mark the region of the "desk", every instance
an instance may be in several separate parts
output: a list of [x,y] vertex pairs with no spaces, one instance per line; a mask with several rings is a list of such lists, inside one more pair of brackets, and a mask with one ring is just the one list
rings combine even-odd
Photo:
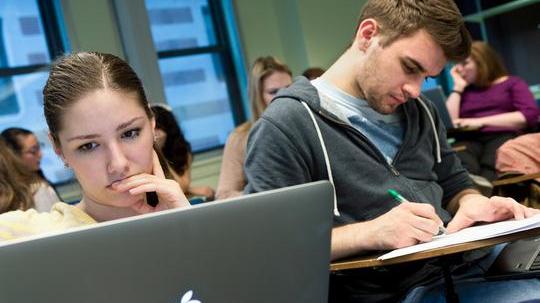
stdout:
[[491,238],[463,243],[424,251],[395,258],[384,260],[377,259],[382,253],[374,255],[339,260],[331,264],[331,271],[338,271],[343,270],[358,269],[370,267],[376,267],[402,263],[432,258],[440,258],[440,262],[444,280],[446,301],[449,302],[459,302],[459,299],[454,289],[454,285],[452,279],[448,264],[445,261],[446,256],[466,251],[488,247],[503,243],[536,236],[540,236],[540,227],[537,228]]
[[488,247],[503,243],[536,236],[540,236],[540,227],[511,234],[504,235],[492,238],[480,240],[438,248],[416,253],[386,260],[380,260],[376,259],[384,253],[375,254],[366,256],[356,257],[338,260],[332,263],[330,267],[330,271],[335,271],[353,269],[357,269],[371,267],[376,267],[402,263],[407,262],[431,258],[444,256],[466,251]]

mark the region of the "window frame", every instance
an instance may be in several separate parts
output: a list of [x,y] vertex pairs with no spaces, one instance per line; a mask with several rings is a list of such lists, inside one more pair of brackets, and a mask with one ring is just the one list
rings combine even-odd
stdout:
[[[38,10],[44,33],[43,32],[49,52],[49,58],[51,62],[57,57],[64,53],[65,49],[60,30],[60,25],[55,7],[54,0],[33,0],[37,2]],[[41,64],[35,64],[10,67],[0,67],[0,78],[29,74],[49,69],[51,63],[45,63]]]
[[[224,9],[220,0],[208,0],[208,8],[216,40],[216,44],[211,46],[195,47],[160,51],[156,50],[158,61],[162,59],[170,59],[204,54],[213,55],[217,55],[222,63],[229,100],[230,107],[234,124],[236,126],[246,121],[246,115],[243,109],[242,96],[239,80],[235,67],[232,52],[233,52],[230,41],[230,36],[228,35]],[[210,148],[197,151],[196,153],[202,153],[206,151],[222,148],[224,146],[216,146]],[[152,43],[154,42],[152,36]]]

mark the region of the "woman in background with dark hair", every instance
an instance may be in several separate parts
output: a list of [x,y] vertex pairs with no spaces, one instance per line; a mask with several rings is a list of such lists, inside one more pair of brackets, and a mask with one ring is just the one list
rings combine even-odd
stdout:
[[34,191],[34,202],[32,207],[41,212],[50,210],[53,204],[61,200],[58,194],[50,182],[47,180],[40,167],[42,156],[40,143],[34,133],[26,129],[13,127],[6,129],[1,133],[1,137],[5,140],[6,147],[9,147],[20,160],[22,164],[26,167],[28,171],[36,175],[36,183],[37,187]]
[[155,131],[156,147],[160,149],[172,170],[173,177],[177,180],[185,194],[189,197],[203,196],[206,201],[210,201],[214,199],[214,190],[208,186],[191,186],[191,166],[193,157],[190,143],[185,138],[180,127],[175,118],[174,115],[168,106],[160,104],[155,104],[151,106],[156,122]]
[[13,210],[26,210],[34,207],[35,205],[33,195],[39,187],[40,181],[37,175],[30,171],[6,144],[4,140],[0,137],[0,213],[2,213]]
[[480,175],[491,181],[496,178],[495,163],[495,152],[506,141],[514,137],[525,128],[534,126],[538,123],[539,110],[526,82],[517,76],[509,75],[499,55],[486,43],[479,41],[472,42],[471,54],[465,61],[455,65],[450,71],[454,82],[454,87],[447,100],[447,107],[454,124],[463,127],[480,128],[476,131],[462,134],[456,139],[467,148],[458,154],[466,168],[473,174]]

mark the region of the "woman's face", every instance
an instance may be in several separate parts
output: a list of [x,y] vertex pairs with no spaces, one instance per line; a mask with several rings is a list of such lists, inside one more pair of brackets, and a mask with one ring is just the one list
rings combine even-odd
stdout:
[[476,80],[477,70],[477,66],[475,61],[469,56],[466,60],[458,64],[458,67],[459,65],[458,71],[462,77],[466,80],[467,83],[474,83]]
[[18,142],[21,148],[20,156],[25,165],[33,172],[37,172],[40,168],[40,162],[42,158],[42,154],[40,144],[35,135],[31,134],[29,135],[22,135],[18,137]]
[[288,73],[284,72],[276,71],[271,74],[265,78],[262,82],[262,93],[263,101],[267,107],[278,91],[278,90],[289,86],[292,82],[292,78]]
[[62,128],[57,135],[61,145],[55,149],[73,170],[82,188],[84,199],[88,204],[89,200],[99,204],[120,207],[128,207],[144,199],[143,195],[132,196],[127,192],[120,193],[112,189],[112,183],[140,173],[152,173],[153,131],[155,123],[153,119],[149,119],[146,113],[137,100],[137,94],[107,89],[100,89],[87,94],[67,108],[61,121]]

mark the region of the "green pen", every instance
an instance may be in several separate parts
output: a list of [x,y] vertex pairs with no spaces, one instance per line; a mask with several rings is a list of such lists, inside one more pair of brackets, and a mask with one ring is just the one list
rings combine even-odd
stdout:
[[[401,203],[408,202],[410,202],[406,199],[396,191],[392,189],[389,189],[388,192],[391,196],[392,198]],[[444,234],[444,235],[448,234],[448,233],[445,227],[441,225],[440,227],[439,225],[439,231],[438,235]]]

